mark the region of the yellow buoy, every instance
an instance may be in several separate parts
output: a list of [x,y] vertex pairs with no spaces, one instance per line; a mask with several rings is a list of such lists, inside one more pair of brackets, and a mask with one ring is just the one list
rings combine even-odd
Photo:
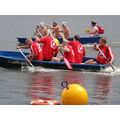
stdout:
[[63,91],[61,97],[63,105],[86,105],[88,101],[88,95],[86,89],[80,85],[76,84],[72,84],[68,86],[68,90],[66,87]]
[[90,32],[90,29],[86,29],[86,32]]
[[60,43],[58,39],[56,38],[54,38],[58,46],[60,45]]

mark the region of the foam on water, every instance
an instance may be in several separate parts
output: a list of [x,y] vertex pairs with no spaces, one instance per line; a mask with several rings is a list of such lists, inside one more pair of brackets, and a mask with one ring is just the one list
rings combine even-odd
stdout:
[[110,67],[107,68],[102,70],[101,72],[103,73],[107,73],[113,76],[116,75],[120,75],[120,67],[114,67],[115,70],[114,70]]
[[9,69],[5,68],[0,67],[0,72],[5,71],[9,71],[7,70]]
[[[33,72],[31,73],[38,72],[54,72],[67,71],[67,70],[54,69],[39,67],[34,67],[26,66],[22,66],[21,69],[22,72]],[[110,67],[105,68],[107,69],[102,69],[102,70],[98,72],[84,71],[83,69],[82,73],[94,74],[103,75],[110,75],[108,76],[120,75],[120,67],[113,67],[116,69],[114,70]],[[73,72],[75,72],[74,70]]]
[[120,67],[114,67],[115,69],[114,71],[111,67],[107,67],[109,68],[103,69],[102,70],[98,72],[94,72],[86,71],[88,72],[84,71],[83,73],[94,74],[100,75],[105,76],[103,75],[108,76],[115,76],[115,75],[119,76],[120,74]]
[[[21,69],[22,73],[23,71],[26,72],[24,71],[29,72],[33,72],[31,73],[38,72],[59,72],[61,70],[53,69],[45,68],[41,67],[37,67],[33,66],[35,67],[26,66],[22,66]],[[63,71],[63,70],[62,69],[62,71]]]

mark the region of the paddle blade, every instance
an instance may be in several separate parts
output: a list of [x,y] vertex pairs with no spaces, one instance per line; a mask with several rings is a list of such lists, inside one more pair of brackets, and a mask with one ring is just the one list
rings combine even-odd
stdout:
[[69,69],[72,70],[72,66],[71,66],[69,61],[64,57],[64,61]]

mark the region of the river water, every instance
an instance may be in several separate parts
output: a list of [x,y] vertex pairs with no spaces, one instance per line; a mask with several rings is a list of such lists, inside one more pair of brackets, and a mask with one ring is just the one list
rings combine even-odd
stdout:
[[[119,88],[120,82],[120,54],[119,55],[120,47],[120,16],[112,16],[104,15],[100,16],[96,15],[92,16],[93,15],[89,15],[81,16],[83,15],[75,16],[55,16],[48,15],[44,16],[0,16],[0,50],[17,51],[16,48],[17,42],[16,37],[32,37],[33,33],[35,29],[35,25],[43,21],[50,24],[55,20],[57,21],[60,26],[63,21],[67,21],[71,31],[71,37],[78,33],[81,37],[86,36],[85,31],[88,28],[90,28],[90,22],[95,21],[105,29],[104,37],[106,37],[108,41],[108,45],[110,45],[112,49],[115,56],[115,65],[116,70],[113,72],[111,68],[105,70],[100,72],[82,72],[47,69],[38,70],[34,73],[31,69],[18,71],[10,69],[0,68],[0,105],[26,105],[30,104],[30,101],[37,99],[53,99],[57,100],[61,102],[61,94],[63,89],[61,85],[61,81],[65,80],[69,82],[69,84],[79,84],[83,86],[87,90],[88,94],[88,105],[105,105],[110,104],[108,105],[120,104],[120,86]],[[93,57],[97,57],[97,52],[93,50],[92,45],[85,45],[86,52],[86,56]],[[28,51],[27,49],[22,51]]]

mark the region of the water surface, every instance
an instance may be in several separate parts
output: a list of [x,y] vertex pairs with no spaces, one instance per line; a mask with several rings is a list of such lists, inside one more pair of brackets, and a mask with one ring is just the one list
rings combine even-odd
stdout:
[[[115,63],[116,71],[112,73],[112,69],[110,68],[104,71],[98,73],[94,72],[86,72],[57,70],[49,69],[43,69],[36,72],[30,70],[22,71],[24,70],[18,71],[14,70],[6,69],[0,67],[0,105],[25,105],[30,103],[30,101],[37,99],[53,99],[57,100],[61,102],[61,94],[63,89],[60,83],[64,80],[67,80],[71,84],[79,84],[86,88],[88,95],[88,104],[93,105],[100,105],[105,104],[103,105],[112,104],[120,104],[120,82],[119,78],[120,74],[120,66],[119,62],[120,54],[119,55],[120,47],[120,21],[120,16],[92,16],[88,15],[84,16],[52,16],[0,16],[0,50],[17,51],[16,48],[17,42],[16,37],[31,37],[35,29],[35,25],[40,23],[42,20],[46,23],[52,24],[52,20],[56,20],[60,26],[63,21],[67,21],[69,26],[71,30],[71,36],[78,34],[81,36],[87,36],[85,33],[85,29],[90,28],[90,23],[93,19],[95,21],[105,29],[104,37],[108,38],[108,43],[112,48],[116,59]],[[92,45],[85,45],[86,52],[86,56],[93,57],[97,57],[97,52],[93,50]],[[23,51],[28,51],[27,49]]]

